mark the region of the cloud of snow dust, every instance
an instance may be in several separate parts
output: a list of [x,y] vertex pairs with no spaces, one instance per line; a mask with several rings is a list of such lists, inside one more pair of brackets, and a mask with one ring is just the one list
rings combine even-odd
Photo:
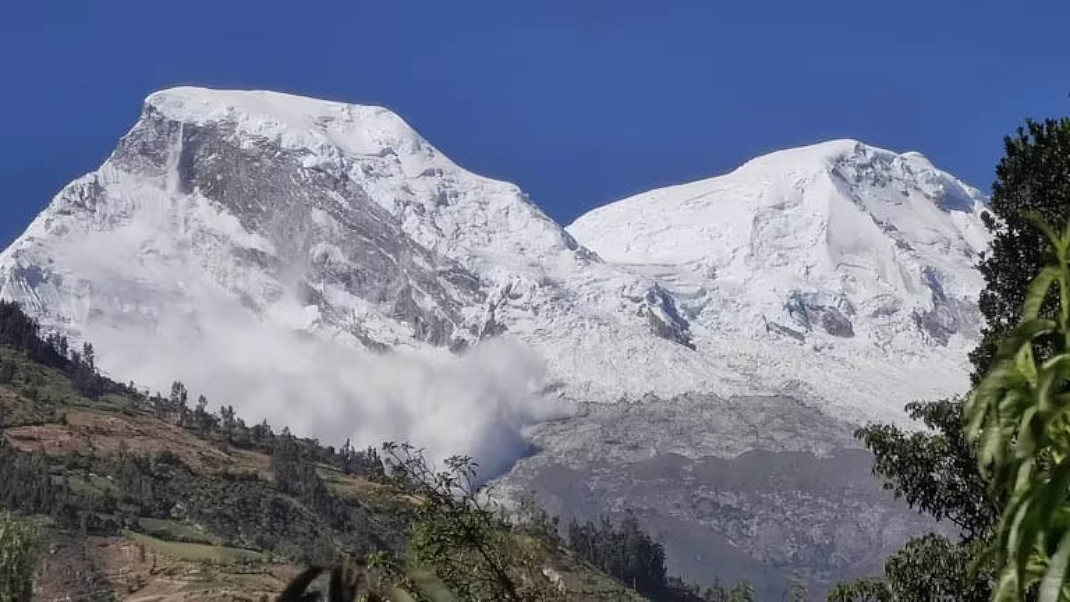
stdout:
[[[213,408],[230,404],[249,425],[266,418],[277,432],[287,425],[296,435],[319,438],[324,444],[339,446],[349,437],[356,446],[378,446],[385,441],[408,442],[425,449],[429,459],[436,460],[455,454],[467,454],[480,463],[482,478],[491,478],[505,471],[528,449],[521,432],[528,426],[563,414],[561,402],[538,394],[544,375],[543,361],[517,343],[490,340],[459,356],[440,350],[402,350],[382,356],[302,332],[314,311],[278,289],[278,284],[256,271],[231,271],[219,257],[227,255],[222,243],[217,256],[211,255],[213,241],[241,236],[240,227],[202,202],[177,200],[150,187],[126,191],[124,199],[136,199],[137,211],[117,205],[122,225],[101,234],[70,235],[54,250],[61,265],[93,291],[89,306],[76,301],[61,312],[76,317],[81,331],[73,334],[96,345],[98,363],[111,377],[167,394],[173,380],[183,381],[194,399],[204,393]],[[265,320],[213,280],[189,250],[198,246],[209,250],[218,277],[231,278],[235,287],[270,301]],[[198,223],[208,223],[217,231],[186,228]],[[246,234],[243,244],[256,246],[258,238]]]
[[562,414],[562,404],[537,393],[543,374],[543,363],[530,350],[509,341],[488,341],[459,356],[442,353],[374,355],[265,324],[247,312],[229,311],[213,317],[200,310],[195,334],[186,319],[167,320],[149,332],[91,322],[84,334],[96,345],[100,365],[111,375],[168,393],[172,380],[185,382],[193,399],[203,392],[214,406],[229,404],[250,424],[266,418],[277,431],[287,425],[295,434],[319,438],[323,443],[338,446],[350,437],[356,446],[376,446],[389,439],[425,448],[429,460],[467,453],[479,463],[481,478],[491,478],[509,469],[528,449],[521,431],[526,427]]

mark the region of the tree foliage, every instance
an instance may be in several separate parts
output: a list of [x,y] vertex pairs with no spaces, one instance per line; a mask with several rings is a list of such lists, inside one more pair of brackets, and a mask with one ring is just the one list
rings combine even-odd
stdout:
[[[992,550],[1001,569],[994,600],[1021,600],[1030,589],[1038,586],[1040,602],[1070,601],[1070,479],[1070,281],[1070,227],[1057,234],[1036,217],[1036,226],[1048,236],[1047,263],[1028,287],[1022,305],[1020,322],[1000,345],[991,367],[970,396],[966,407],[967,433],[979,444],[978,465],[990,480],[993,493],[1007,499]],[[1054,319],[1043,314],[1050,291],[1055,291],[1057,300]],[[1044,357],[1037,354],[1036,347],[1044,348]]]
[[522,602],[560,599],[564,594],[542,573],[549,554],[548,543],[530,536],[503,521],[500,514],[479,497],[476,476],[476,466],[469,457],[458,456],[447,459],[443,470],[433,470],[419,451],[408,445],[386,444],[384,448],[388,470],[396,481],[416,495],[413,526],[408,546],[408,560],[413,566],[432,570],[459,599]]
[[[997,166],[989,214],[985,216],[985,225],[994,236],[990,247],[979,267],[987,285],[980,295],[980,308],[986,322],[982,341],[970,356],[974,369],[975,384],[991,368],[1000,343],[1018,323],[1028,286],[1041,268],[1046,239],[1027,216],[1034,215],[1051,224],[1065,224],[1070,216],[1070,118],[1039,122],[1030,120],[1013,135],[1004,139],[1005,154]],[[1045,299],[1040,315],[1052,317],[1056,300],[1050,296]]]
[[[368,555],[385,584],[402,586],[382,600],[432,602],[443,600],[564,600],[564,575],[572,571],[571,557],[559,553],[558,523],[544,513],[537,521],[507,522],[499,508],[477,496],[474,464],[467,458],[450,459],[444,471],[434,471],[411,446],[388,446],[389,474],[382,455],[374,449],[357,450],[348,440],[337,450],[316,440],[294,436],[285,427],[278,433],[266,421],[249,427],[228,405],[214,413],[207,400],[176,380],[165,395],[138,390],[133,383],[120,385],[96,372],[96,351],[87,343],[75,351],[64,338],[52,335],[42,340],[38,326],[17,305],[0,303],[0,376],[6,399],[22,400],[13,409],[0,403],[0,428],[66,424],[67,414],[76,405],[121,419],[154,417],[227,453],[241,449],[268,455],[271,474],[224,464],[208,453],[192,463],[182,447],[152,455],[120,440],[116,451],[29,452],[0,435],[0,508],[52,518],[47,535],[82,540],[90,535],[112,537],[129,530],[179,542],[219,545],[265,552],[269,558],[329,567],[344,555]],[[369,588],[356,599],[372,599],[373,591],[383,595],[392,591]],[[31,398],[31,390],[47,383],[43,399]],[[449,587],[433,587],[439,572]],[[582,584],[567,593],[583,599]],[[312,592],[291,591],[302,601]],[[694,602],[695,598],[664,598],[668,601]],[[164,523],[191,528],[158,527]]]
[[31,524],[8,513],[0,513],[0,602],[29,602],[33,592],[33,578],[38,554],[35,529]]
[[954,542],[934,533],[925,536],[911,539],[902,549],[887,560],[885,568],[885,578],[894,601],[946,600],[975,601],[979,602],[989,599],[991,591],[991,573],[988,567],[974,567],[974,560],[984,545],[983,540]]
[[658,594],[666,590],[667,582],[664,547],[643,531],[635,515],[628,514],[618,525],[605,518],[598,522],[579,523],[573,520],[568,529],[568,547],[585,559],[622,583],[646,595]]
[[892,491],[896,498],[902,498],[915,508],[939,520],[948,520],[958,527],[968,542],[985,536],[998,517],[998,505],[989,495],[985,480],[977,467],[973,444],[966,438],[962,428],[963,414],[962,399],[955,398],[933,402],[917,402],[906,405],[907,414],[927,427],[925,431],[905,430],[893,425],[873,424],[860,428],[856,435],[874,455],[874,473],[883,479],[885,489]]
[[884,579],[873,577],[868,577],[848,583],[837,583],[829,592],[827,598],[828,602],[891,602],[893,597],[888,583]]
[[957,542],[936,535],[914,538],[886,561],[883,578],[838,585],[829,594],[828,600],[838,602],[882,602],[886,601],[921,602],[944,598],[973,602],[983,602],[990,598],[991,568],[980,564],[971,572],[971,561],[988,540],[999,515],[999,502],[990,493],[987,482],[977,465],[975,447],[963,430],[963,400],[956,398],[940,401],[910,403],[906,408],[910,416],[928,427],[923,431],[908,431],[892,425],[870,424],[855,433],[874,454],[874,473],[882,478],[885,488],[914,508],[939,520],[946,520],[958,527],[961,537]]
[[400,583],[398,576],[391,571],[378,570],[373,560],[358,559],[346,561],[330,570],[324,593],[315,589],[314,582],[325,570],[319,567],[311,567],[300,574],[289,584],[278,598],[278,602],[317,602],[325,598],[330,602],[414,602],[418,600],[430,602],[456,602],[457,598],[442,581],[429,572],[417,569],[406,571]]

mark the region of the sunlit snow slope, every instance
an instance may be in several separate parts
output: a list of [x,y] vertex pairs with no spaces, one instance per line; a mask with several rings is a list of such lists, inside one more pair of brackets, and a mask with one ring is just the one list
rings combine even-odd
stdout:
[[849,140],[839,140],[762,156],[721,177],[648,192],[597,209],[579,218],[567,231],[607,261],[653,279],[673,293],[684,316],[691,322],[696,347],[703,356],[728,355],[721,363],[733,364],[760,382],[798,388],[842,410],[851,419],[893,413],[905,398],[960,392],[966,384],[965,354],[975,344],[980,322],[975,300],[983,283],[975,266],[988,240],[980,219],[986,201],[980,192],[934,166],[919,153],[898,154]]

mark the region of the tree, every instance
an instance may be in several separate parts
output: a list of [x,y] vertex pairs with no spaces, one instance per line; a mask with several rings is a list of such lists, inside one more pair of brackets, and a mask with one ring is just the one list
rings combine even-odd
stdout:
[[804,584],[796,581],[791,581],[785,593],[785,598],[786,602],[806,602],[809,598],[808,592]]
[[925,536],[911,539],[905,546],[886,561],[885,577],[894,601],[953,600],[982,602],[990,599],[993,573],[989,563],[974,566],[975,559],[979,558],[987,542],[987,538],[966,542],[949,540],[933,533]]
[[907,431],[891,425],[872,424],[857,430],[856,435],[874,455],[873,473],[883,478],[885,490],[891,490],[896,498],[903,498],[908,504],[938,520],[949,520],[962,531],[964,539],[971,542],[985,536],[998,517],[998,503],[990,497],[985,480],[977,467],[973,444],[968,441],[963,430],[963,404],[960,398],[930,402],[908,403],[906,410],[909,416],[927,427],[927,431]]
[[[997,166],[991,201],[991,214],[985,214],[984,222],[994,238],[979,267],[987,285],[980,295],[980,308],[986,322],[982,341],[969,357],[974,367],[973,379],[975,383],[991,368],[998,345],[1018,323],[1028,284],[1036,275],[1043,260],[1043,251],[1047,243],[1044,236],[1027,216],[1036,215],[1046,223],[1062,225],[1070,218],[1070,118],[1038,122],[1030,120],[1013,135],[1004,139],[1005,154]],[[1041,315],[1051,315],[1056,299],[1049,295],[1042,308]]]
[[830,590],[827,598],[828,602],[889,602],[893,600],[891,591],[884,579],[870,577],[861,579],[850,583],[838,583]]
[[95,370],[95,352],[92,344],[87,342],[83,344],[82,358],[85,364],[91,371]]
[[271,443],[274,437],[271,427],[265,419],[250,429],[252,441],[255,446],[262,449],[271,447]]
[[420,500],[414,511],[409,553],[411,564],[436,574],[462,600],[493,600],[509,602],[529,602],[558,599],[563,595],[542,572],[548,553],[544,543],[518,534],[478,497],[475,476],[476,465],[467,457],[454,457],[446,460],[446,470],[432,470],[420,452],[410,446],[388,443],[383,446],[389,471],[400,487],[413,492]]
[[0,513],[0,602],[27,602],[31,599],[33,591],[33,577],[37,561],[36,531],[32,525],[7,513]]
[[193,424],[195,429],[203,435],[209,435],[216,426],[216,419],[208,410],[208,399],[203,395],[199,395],[197,403],[193,415]]
[[926,431],[907,431],[893,425],[873,424],[860,428],[856,435],[874,455],[873,472],[884,480],[884,487],[916,509],[937,519],[950,521],[961,531],[958,542],[934,535],[912,539],[886,562],[883,580],[866,579],[852,584],[842,584],[829,593],[829,601],[854,602],[894,600],[925,602],[949,595],[958,600],[984,602],[990,598],[991,569],[983,564],[975,574],[968,570],[971,561],[986,544],[1000,513],[999,501],[990,494],[987,481],[977,466],[975,447],[963,430],[963,401],[955,399],[910,403],[906,408],[909,415],[927,426]]
[[188,391],[183,383],[179,381],[174,381],[172,384],[171,391],[169,399],[172,411],[180,412],[186,409],[188,400]]
[[646,595],[653,595],[663,592],[667,587],[664,547],[643,532],[635,515],[629,514],[616,526],[606,517],[598,523],[588,522],[581,524],[573,520],[568,529],[569,547],[579,555],[622,583]]
[[748,583],[738,583],[732,587],[728,594],[729,598],[729,602],[753,602],[754,598],[754,592],[753,587]]
[[[416,569],[398,571],[391,567],[386,569],[373,558],[349,561],[332,569],[327,584],[328,599],[332,602],[414,602],[415,598],[411,592],[417,593],[421,600],[432,602],[455,602],[457,598],[442,581],[429,572]],[[322,599],[322,592],[309,593],[313,582],[324,571],[316,566],[303,572],[291,581],[278,598],[279,602],[303,602]]]
[[226,406],[222,406],[220,410],[221,424],[225,441],[229,443],[232,441],[237,422],[235,416],[235,412],[232,406],[228,405]]
[[176,420],[179,425],[186,426],[189,424],[188,390],[182,382],[178,381],[173,381],[170,394],[168,401],[168,412],[172,414],[171,419]]

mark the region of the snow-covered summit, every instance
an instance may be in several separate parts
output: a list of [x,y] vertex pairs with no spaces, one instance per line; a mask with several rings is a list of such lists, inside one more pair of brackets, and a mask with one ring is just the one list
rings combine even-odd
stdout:
[[574,247],[574,242],[513,184],[481,177],[458,166],[410,127],[401,117],[385,108],[328,101],[268,91],[242,91],[181,87],[156,92],[146,99],[146,111],[157,112],[168,120],[198,126],[223,126],[247,146],[266,142],[297,154],[302,168],[332,173],[361,184],[370,198],[400,219],[408,232],[421,243],[458,260],[477,261],[476,256],[489,255],[483,265],[506,260],[498,251],[509,255],[546,258],[566,247]]
[[[979,218],[987,201],[980,192],[934,166],[921,153],[896,153],[851,140],[834,141],[776,152],[749,161],[727,175],[644,193],[591,211],[567,228],[578,241],[611,262],[656,280],[678,299],[680,308],[692,323],[697,347],[735,347],[742,353],[758,352],[772,366],[784,364],[783,358],[804,349],[811,357],[791,366],[808,372],[821,357],[842,359],[849,371],[870,370],[861,365],[873,363],[872,373],[921,360],[935,366],[932,372],[919,371],[916,382],[952,389],[964,387],[965,353],[973,345],[981,321],[975,302],[983,283],[975,265],[989,238]],[[814,385],[836,396],[816,379]]]
[[173,121],[195,124],[226,122],[235,124],[251,135],[275,138],[289,145],[308,148],[325,142],[353,154],[378,154],[385,147],[420,147],[425,141],[398,116],[385,108],[328,101],[264,90],[217,90],[194,87],[176,87],[155,92],[146,98],[145,104]]
[[[986,204],[982,194],[934,166],[918,153],[897,154],[849,140],[840,140],[778,152],[752,160],[727,175],[641,194],[597,209],[583,216],[568,228],[575,237],[608,261],[656,270],[658,266],[670,266],[675,278],[706,289],[724,291],[740,305],[731,315],[734,322],[747,313],[771,319],[791,303],[792,295],[817,295],[864,319],[933,309],[934,299],[972,304],[982,284],[974,266],[988,239],[979,217]],[[928,333],[942,340],[958,328],[944,323],[947,333]]]

